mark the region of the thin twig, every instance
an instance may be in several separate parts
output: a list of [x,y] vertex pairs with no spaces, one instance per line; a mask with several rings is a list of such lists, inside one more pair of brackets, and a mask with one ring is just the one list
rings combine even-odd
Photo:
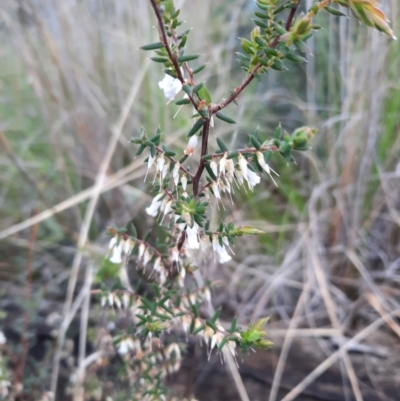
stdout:
[[[173,65],[178,78],[183,85],[187,83],[184,77],[176,57],[173,53],[169,43],[164,23],[161,12],[155,0],[150,0],[152,6],[154,10],[158,23],[159,28],[160,38],[166,49],[170,60]],[[195,108],[198,111],[198,105],[195,99],[190,95],[187,96]]]

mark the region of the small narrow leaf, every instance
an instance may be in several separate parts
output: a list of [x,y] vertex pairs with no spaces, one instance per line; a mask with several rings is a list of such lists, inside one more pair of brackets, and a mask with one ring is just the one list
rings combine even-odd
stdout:
[[236,121],[235,121],[229,117],[219,112],[215,113],[216,117],[230,124],[236,124]]
[[203,118],[199,118],[195,123],[189,132],[187,136],[190,137],[192,136],[204,125],[205,121]]
[[186,54],[188,55],[184,55],[178,58],[178,62],[181,63],[190,61],[195,60],[198,58],[199,58],[200,55],[196,54]]
[[146,51],[154,50],[162,48],[166,47],[165,46],[163,43],[159,42],[155,43],[154,43],[142,46],[140,49]]
[[206,105],[210,105],[212,102],[211,96],[210,95],[205,85],[203,85],[197,93],[200,99],[205,101],[206,103]]
[[328,6],[327,7],[326,5],[325,10],[328,12],[333,15],[341,17],[346,16],[346,14],[332,7]]
[[184,99],[181,99],[175,102],[175,105],[179,105],[177,106],[183,105],[190,104],[190,100],[186,98],[182,98]]
[[192,72],[194,75],[202,71],[206,66],[206,64],[204,64],[200,66],[193,70],[193,72]]
[[216,138],[218,145],[222,152],[227,152],[228,150],[228,149],[224,142],[218,137]]
[[158,63],[165,63],[169,61],[170,60],[166,57],[152,57],[151,60]]

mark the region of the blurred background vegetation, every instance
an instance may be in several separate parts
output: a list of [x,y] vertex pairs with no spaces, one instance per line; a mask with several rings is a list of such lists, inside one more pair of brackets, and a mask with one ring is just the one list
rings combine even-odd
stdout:
[[[106,227],[112,224],[121,226],[132,219],[142,237],[155,222],[143,213],[150,200],[148,183],[142,182],[146,168],[128,141],[139,133],[141,125],[152,134],[160,124],[165,140],[181,152],[186,143],[189,110],[183,110],[173,119],[177,106],[167,104],[157,84],[164,74],[138,47],[157,40],[155,21],[147,0],[2,0],[0,7],[0,276],[0,327],[8,340],[2,349],[11,384],[23,383],[23,391],[13,388],[9,399],[39,400],[50,387],[54,351],[63,352],[64,364],[60,372],[68,391],[79,340],[79,295],[84,287],[86,265],[97,271],[107,250]],[[224,316],[238,315],[241,325],[266,315],[271,316],[271,337],[276,336],[276,358],[268,387],[269,401],[280,399],[276,392],[285,376],[285,367],[296,349],[290,348],[294,335],[308,333],[329,356],[333,351],[325,347],[324,341],[350,338],[389,313],[379,328],[387,337],[374,340],[371,346],[386,346],[400,336],[397,312],[400,306],[400,211],[399,178],[400,45],[352,20],[320,14],[317,21],[324,27],[309,43],[312,50],[305,65],[288,64],[289,71],[282,73],[271,72],[258,84],[253,84],[227,112],[239,123],[234,130],[217,123],[216,129],[232,148],[246,141],[248,133],[258,127],[269,136],[280,122],[289,132],[302,124],[319,128],[311,151],[297,155],[295,164],[288,165],[276,155],[272,165],[280,174],[277,188],[266,179],[253,193],[235,193],[235,204],[226,211],[215,210],[215,219],[223,212],[226,221],[252,225],[266,232],[257,241],[244,239],[236,244],[234,261],[228,266],[201,266],[204,277],[220,281],[214,292],[215,307],[222,306]],[[252,28],[251,14],[256,4],[248,0],[206,1],[202,0],[178,1],[191,32],[187,45],[191,52],[202,54],[201,63],[209,63],[199,78],[207,83],[214,101],[218,101],[244,77],[234,53],[239,50],[238,37],[247,36]],[[84,399],[120,399],[108,379],[92,373]],[[70,307],[71,324],[60,349],[55,345],[68,287],[76,302]],[[99,306],[94,302],[90,311],[87,354],[102,323]],[[398,36],[399,3],[395,0],[381,2]],[[350,377],[350,392],[357,393],[357,380],[353,376],[352,362],[343,355],[344,363],[338,365],[345,377]],[[88,204],[101,191],[88,222]],[[82,263],[76,263],[77,242],[84,255]],[[89,226],[87,238],[82,237],[82,226]],[[100,397],[91,388],[103,388]],[[111,162],[103,164],[111,150]],[[281,351],[279,337],[284,339]]]

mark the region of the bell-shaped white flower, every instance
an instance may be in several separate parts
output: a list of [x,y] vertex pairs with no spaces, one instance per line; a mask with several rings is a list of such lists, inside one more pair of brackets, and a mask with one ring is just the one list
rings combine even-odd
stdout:
[[232,259],[230,255],[228,254],[224,245],[221,246],[220,244],[217,236],[213,236],[212,243],[214,252],[215,252],[218,254],[220,263],[225,263],[231,260]]
[[155,260],[153,268],[155,271],[161,271],[162,262],[161,257],[159,257]]
[[210,164],[210,167],[213,172],[216,178],[218,175],[218,166],[216,162],[217,161],[212,160]]
[[177,186],[179,182],[179,178],[180,164],[181,163],[177,162],[174,167],[173,170],[172,175],[175,186]]
[[138,258],[141,259],[142,259],[146,250],[146,247],[144,243],[141,243],[139,247],[138,254]]
[[152,157],[151,153],[148,158],[148,162],[147,171],[145,176],[144,181],[146,181],[147,177],[149,171],[153,165],[155,160],[155,157]]
[[163,155],[160,155],[157,159],[156,163],[157,167],[157,171],[161,173],[162,173],[163,170],[165,165],[165,159]]
[[217,183],[218,182],[213,182],[211,186],[213,192],[215,197],[218,199],[222,199],[221,198],[219,187]]
[[272,172],[278,176],[280,175],[274,171],[266,162],[264,158],[264,155],[260,152],[256,152],[257,160],[259,164],[267,173],[270,177],[274,184],[277,186],[277,184],[271,174],[271,172]]
[[198,230],[198,226],[195,222],[193,226],[194,227],[187,226],[186,230],[187,236],[187,248],[190,249],[197,249],[200,247]]
[[161,193],[159,194],[153,198],[151,205],[148,207],[146,209],[147,214],[148,214],[153,217],[156,217],[159,211],[160,207],[162,203],[161,198],[162,198],[164,194]]
[[239,164],[240,170],[244,178],[248,177],[247,176],[247,169],[248,171],[247,163],[248,165],[247,161],[244,156],[240,153],[239,154],[238,162]]
[[221,174],[225,174],[226,169],[227,165],[227,152],[225,152],[223,156],[223,158],[222,156],[219,163],[220,173]]
[[196,135],[192,135],[194,136],[191,136],[188,142],[188,144],[184,152],[184,154],[189,156],[193,154],[198,144],[198,136]]
[[178,263],[179,261],[179,251],[177,247],[173,247],[175,248],[172,251],[172,261]]
[[187,179],[186,175],[183,175],[181,179],[181,182],[183,191],[186,191],[187,185]]
[[121,237],[118,244],[118,236],[116,236],[111,239],[109,244],[109,248],[111,252],[111,257],[109,257],[109,261],[116,264],[122,263],[122,255],[124,248],[124,241]]
[[254,172],[249,169],[248,168],[247,175],[247,182],[250,189],[251,190],[258,184],[260,183],[260,176],[259,176]]
[[163,79],[163,80],[158,83],[160,89],[162,89],[164,93],[164,96],[170,101],[174,100],[175,96],[182,90],[182,84],[180,80],[173,77],[167,74],[166,74]]

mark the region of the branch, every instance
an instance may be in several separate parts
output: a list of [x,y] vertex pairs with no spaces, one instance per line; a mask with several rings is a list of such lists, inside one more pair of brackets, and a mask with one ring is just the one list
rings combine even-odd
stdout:
[[[255,77],[258,71],[263,65],[259,62],[253,69],[251,73],[245,78],[239,86],[234,89],[232,93],[229,97],[218,104],[212,106],[210,111],[211,115],[212,115],[219,111],[223,109],[231,103],[236,100],[236,99],[240,94],[252,81]],[[301,0],[299,0],[295,8],[291,9],[290,13],[287,19],[285,26],[287,31],[289,30],[293,22],[293,20],[301,2]],[[279,42],[280,36],[278,36],[273,42],[270,47],[275,48]]]
[[[238,149],[231,152],[237,152],[242,154],[251,153],[255,153],[259,151],[262,152],[269,150],[273,152],[275,152],[279,150],[277,146],[273,145],[271,146],[263,146],[259,149],[253,148],[255,147],[250,148]],[[220,152],[214,154],[208,155],[207,159],[208,161],[211,156],[211,159],[216,158],[218,158],[224,156],[226,152]]]
[[[178,163],[181,164],[177,161],[172,157],[165,155],[165,153],[160,147],[156,146],[155,147],[155,148],[158,153],[162,154],[172,162],[176,164]],[[180,165],[180,170],[189,176],[193,179],[193,175],[184,167]]]
[[[160,37],[161,42],[163,43],[167,51],[169,57],[175,69],[178,78],[183,86],[186,82],[178,62],[177,59],[173,53],[168,41],[168,39],[164,24],[160,10],[157,5],[156,0],[150,0],[151,4],[153,8],[158,22]],[[198,112],[198,105],[195,99],[191,95],[187,95],[189,99]],[[192,82],[192,76],[190,72],[189,73]],[[189,66],[185,66],[188,70],[189,70]]]
[[203,126],[202,135],[202,142],[201,157],[199,166],[197,171],[194,177],[193,178],[193,194],[196,198],[199,195],[200,191],[199,192],[200,186],[200,180],[205,167],[205,160],[202,158],[207,154],[208,150],[208,140],[210,125],[211,121],[210,118],[206,118]]

